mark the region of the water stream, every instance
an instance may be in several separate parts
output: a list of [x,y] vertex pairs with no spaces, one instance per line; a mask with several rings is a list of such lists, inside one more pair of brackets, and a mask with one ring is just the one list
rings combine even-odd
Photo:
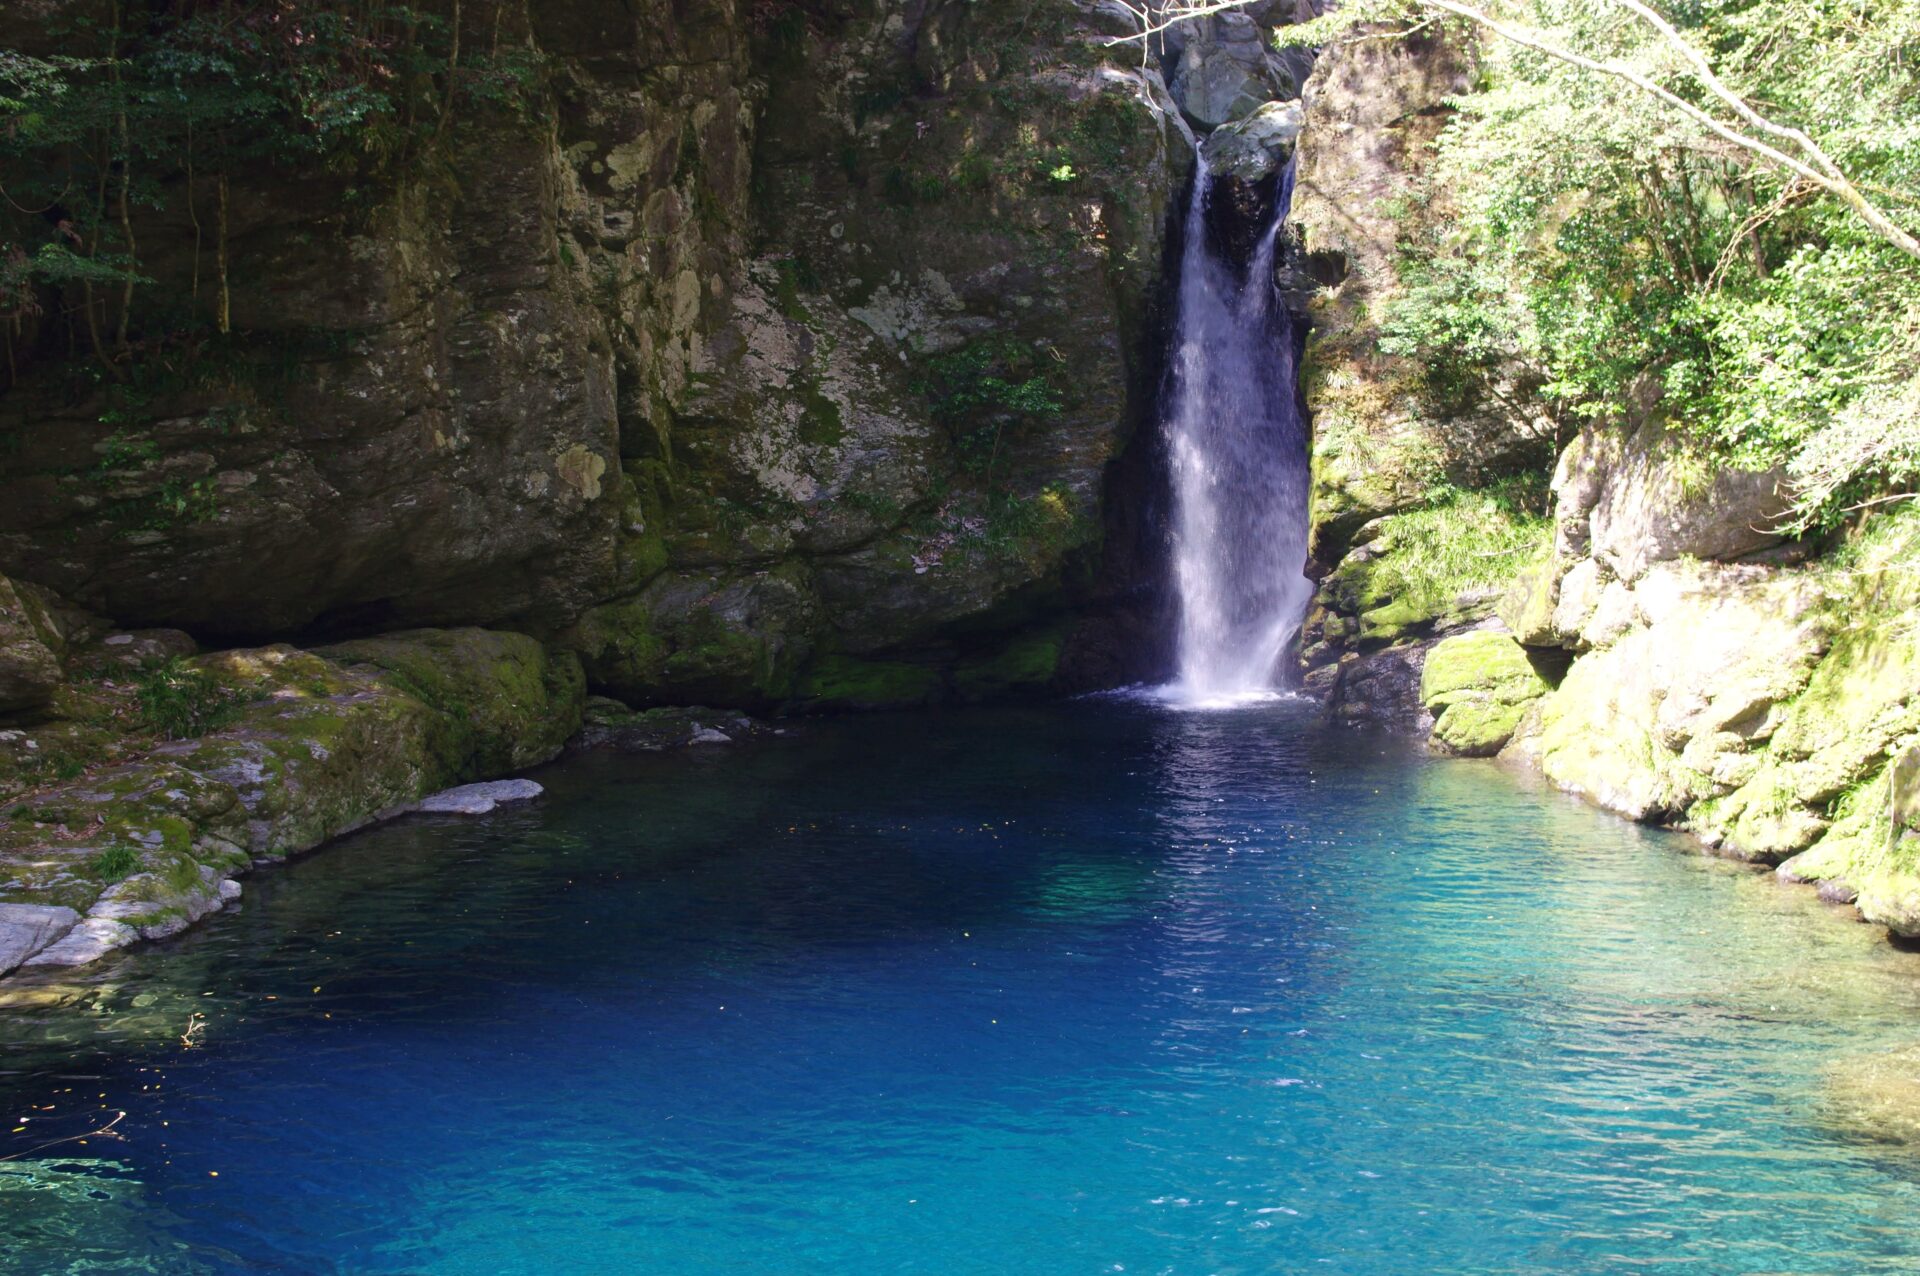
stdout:
[[1290,202],[1293,172],[1290,164],[1280,179],[1271,220],[1245,273],[1213,239],[1205,213],[1215,182],[1199,163],[1185,222],[1172,368],[1165,409],[1174,495],[1173,564],[1180,609],[1176,677],[1169,698],[1190,704],[1223,705],[1271,695],[1283,681],[1282,659],[1311,599],[1312,586],[1304,574],[1307,552],[1307,434],[1297,386],[1294,320],[1275,300],[1273,258]]

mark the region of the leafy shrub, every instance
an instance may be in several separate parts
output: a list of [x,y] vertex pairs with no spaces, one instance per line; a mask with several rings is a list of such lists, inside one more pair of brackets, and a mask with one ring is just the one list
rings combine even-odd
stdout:
[[219,683],[212,675],[176,657],[147,665],[136,675],[135,683],[140,721],[145,728],[169,739],[194,738],[231,722],[241,708],[242,698]]
[[87,865],[89,873],[96,878],[110,883],[122,880],[136,872],[141,864],[139,853],[132,848],[124,845],[116,845],[103,850],[92,858]]
[[1408,614],[1436,615],[1448,609],[1464,593],[1502,588],[1535,558],[1548,542],[1550,522],[1540,511],[1543,496],[1524,482],[1511,481],[1480,492],[1442,488],[1428,505],[1384,518],[1375,543],[1384,553],[1355,567],[1365,576],[1363,597],[1369,601],[1390,599]]

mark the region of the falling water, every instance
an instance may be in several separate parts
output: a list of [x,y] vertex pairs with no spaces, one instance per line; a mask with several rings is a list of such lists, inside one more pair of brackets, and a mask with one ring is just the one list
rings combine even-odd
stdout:
[[1174,354],[1166,410],[1175,506],[1174,565],[1180,608],[1177,681],[1167,690],[1175,700],[1198,705],[1228,704],[1273,694],[1283,681],[1282,657],[1299,628],[1313,590],[1306,576],[1307,437],[1297,394],[1293,320],[1274,295],[1273,264],[1280,229],[1289,209],[1293,173],[1290,165],[1281,178],[1272,219],[1243,278],[1227,255],[1212,243],[1203,210],[1214,180],[1199,165],[1186,221]]

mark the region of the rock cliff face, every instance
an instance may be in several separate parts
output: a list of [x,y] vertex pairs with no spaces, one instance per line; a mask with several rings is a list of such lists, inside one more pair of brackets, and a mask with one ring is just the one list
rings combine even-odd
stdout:
[[[1300,247],[1281,279],[1296,285],[1315,325],[1306,387],[1315,425],[1314,550],[1324,576],[1302,649],[1307,682],[1336,718],[1413,727],[1446,754],[1499,757],[1536,766],[1558,785],[1629,817],[1690,830],[1723,853],[1771,865],[1907,937],[1920,936],[1920,660],[1912,521],[1880,520],[1824,556],[1782,532],[1791,500],[1783,474],[1711,467],[1654,419],[1585,429],[1558,449],[1550,488],[1532,498],[1523,480],[1555,454],[1550,426],[1513,409],[1524,393],[1498,403],[1436,405],[1378,345],[1382,312],[1397,291],[1397,252],[1445,209],[1445,194],[1422,183],[1419,149],[1444,125],[1444,97],[1463,83],[1472,53],[1431,40],[1362,43],[1324,55],[1309,85],[1296,200]],[[1503,498],[1516,489],[1543,512],[1537,517]]]
[[[20,367],[0,410],[0,710],[0,966],[79,963],[132,939],[170,933],[222,904],[247,864],[305,849],[450,785],[544,761],[580,724],[589,687],[597,736],[625,748],[713,736],[677,706],[853,709],[984,698],[1123,681],[1154,649],[1154,457],[1137,439],[1159,380],[1158,306],[1169,218],[1194,163],[1194,141],[1157,72],[1105,41],[1128,25],[1093,2],[1036,7],[1019,0],[573,0],[466,5],[467,42],[518,49],[537,68],[524,102],[463,105],[404,168],[260,165],[231,174],[226,206],[233,336],[135,337],[124,383],[109,383],[46,328],[8,348]],[[201,173],[140,224],[144,296],[186,299],[206,283],[203,232],[215,188]],[[0,47],[52,55],[60,23],[94,15],[94,0],[38,0],[0,12]]]
[[[540,59],[537,94],[526,109],[465,111],[421,163],[377,190],[318,173],[264,170],[236,178],[230,202],[234,343],[179,377],[156,367],[130,393],[87,390],[50,365],[0,403],[0,568],[127,625],[179,627],[212,641],[362,634],[417,624],[506,624],[578,649],[597,686],[641,700],[823,701],[875,656],[912,665],[926,694],[955,694],[960,666],[990,664],[1044,632],[1058,652],[1078,607],[1130,589],[1125,570],[1100,574],[1109,468],[1122,453],[1152,381],[1150,331],[1168,202],[1192,159],[1156,75],[1107,57],[1093,6],[1034,14],[1014,2],[769,5],[578,2],[503,5],[486,34]],[[194,268],[192,229],[178,216],[141,236],[154,287],[183,289]],[[0,44],[37,49],[54,4],[0,21]],[[1022,659],[1019,677],[1046,682],[1057,663]]]

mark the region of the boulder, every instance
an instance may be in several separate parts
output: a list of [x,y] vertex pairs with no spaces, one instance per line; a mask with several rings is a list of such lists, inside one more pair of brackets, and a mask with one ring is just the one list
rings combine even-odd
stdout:
[[0,577],[0,715],[41,708],[50,700],[63,677],[58,647],[58,632],[35,592],[22,589],[6,577]]
[[1511,740],[1529,705],[1551,689],[1512,635],[1489,629],[1450,637],[1437,644],[1428,655],[1421,677],[1420,697],[1425,707],[1436,716],[1430,743],[1440,751],[1461,756],[1482,757],[1496,754]]
[[1283,167],[1291,157],[1304,122],[1304,109],[1298,100],[1268,102],[1243,119],[1216,129],[1203,144],[1202,157],[1210,172],[1217,176],[1230,176],[1248,182],[1262,181]]
[[1244,13],[1228,12],[1192,21],[1169,88],[1184,116],[1197,128],[1212,129],[1250,115],[1264,103],[1277,98],[1298,96],[1298,88],[1268,47],[1259,24]]
[[67,934],[81,919],[75,911],[64,907],[0,903],[0,975],[13,970]]
[[545,789],[536,782],[524,779],[511,779],[465,785],[443,790],[424,799],[412,808],[416,813],[451,814],[475,816],[489,814],[501,804],[529,801],[542,795]]
[[[1784,468],[1752,472],[1706,461],[1661,424],[1651,422],[1626,439],[1607,439],[1587,450],[1605,469],[1593,494],[1589,523],[1591,553],[1622,580],[1635,581],[1653,564],[1684,558],[1730,562],[1779,546],[1789,538],[1784,528],[1792,503]],[[1592,483],[1592,472],[1582,472],[1582,488]]]

